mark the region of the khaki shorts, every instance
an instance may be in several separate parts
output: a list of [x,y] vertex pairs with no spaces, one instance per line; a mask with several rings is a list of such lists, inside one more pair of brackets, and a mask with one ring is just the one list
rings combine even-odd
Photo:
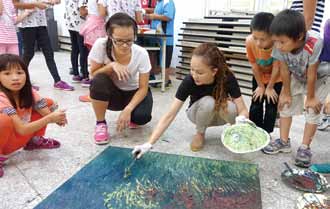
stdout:
[[[307,84],[303,83],[298,80],[292,75],[291,74],[290,91],[291,89],[292,102],[290,106],[286,105],[283,108],[281,112],[280,110],[280,116],[283,117],[291,117],[295,115],[301,115],[304,111],[304,101],[307,89]],[[317,80],[315,86],[315,95],[323,105],[330,90],[330,76],[326,76],[322,78]],[[306,123],[313,124],[317,124],[319,121],[321,116],[320,113],[315,113],[312,108],[307,108],[309,109],[305,111],[305,117]]]

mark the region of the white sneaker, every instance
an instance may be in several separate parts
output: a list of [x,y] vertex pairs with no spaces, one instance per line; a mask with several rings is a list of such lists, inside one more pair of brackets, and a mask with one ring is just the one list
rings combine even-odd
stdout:
[[317,129],[322,131],[328,128],[329,126],[330,128],[330,116],[325,116],[320,123],[321,124],[319,124]]

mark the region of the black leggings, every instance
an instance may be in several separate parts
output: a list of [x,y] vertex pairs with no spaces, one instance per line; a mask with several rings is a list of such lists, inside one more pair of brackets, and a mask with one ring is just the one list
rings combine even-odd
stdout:
[[61,80],[58,71],[54,58],[54,53],[51,44],[46,26],[39,26],[41,27],[36,27],[20,28],[20,32],[22,33],[23,41],[23,59],[28,67],[30,62],[34,56],[35,51],[35,47],[36,41],[40,47],[45,58],[48,69],[51,74],[53,78],[55,83]]
[[[274,127],[277,113],[277,108],[278,102],[274,103],[270,101],[270,103],[268,103],[266,97],[264,96],[260,103],[260,100],[254,101],[252,100],[250,108],[249,115],[250,120],[254,122],[258,127],[262,128],[269,133],[273,132]],[[283,83],[279,82],[274,84],[274,89],[279,96],[282,86],[282,84]],[[252,84],[252,91],[256,91],[255,90],[258,86],[256,81],[254,77],[253,79]],[[265,106],[264,108],[264,104],[265,102]],[[266,89],[266,84],[265,87]]]
[[[109,102],[108,108],[109,110],[118,111],[123,110],[129,103],[137,91],[138,90],[126,91],[120,89],[115,85],[110,77],[107,74],[101,73],[94,76],[90,88],[90,97],[96,100]],[[152,93],[149,88],[148,92],[145,98],[136,107],[133,111],[131,115],[131,121],[136,124],[140,125],[144,125],[150,121],[152,117],[151,115],[153,103]]]
[[79,32],[75,31],[69,30],[70,37],[72,49],[71,52],[71,61],[73,72],[73,73],[75,76],[79,75],[78,66],[78,56],[79,58],[80,67],[81,71],[80,71],[83,78],[87,78],[89,77],[88,68],[88,54],[89,52],[87,48],[84,44],[84,40],[83,36],[80,35]]

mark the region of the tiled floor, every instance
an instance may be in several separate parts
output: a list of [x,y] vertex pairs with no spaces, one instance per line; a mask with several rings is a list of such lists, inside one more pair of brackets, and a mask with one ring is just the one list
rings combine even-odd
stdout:
[[[19,151],[13,154],[5,168],[5,176],[0,179],[0,209],[25,209],[32,208],[103,150],[107,146],[98,146],[93,143],[92,136],[95,123],[95,119],[90,104],[78,102],[78,96],[88,91],[75,84],[76,91],[70,92],[57,91],[52,88],[52,80],[42,55],[37,53],[30,66],[31,77],[35,84],[41,87],[40,94],[57,100],[61,108],[67,109],[69,124],[63,128],[51,124],[47,130],[47,136],[58,138],[62,143],[61,148],[56,150],[28,151]],[[211,128],[207,131],[207,143],[204,149],[197,153],[190,152],[189,145],[193,132],[194,126],[190,123],[185,115],[185,111],[182,109],[173,123],[162,137],[160,141],[153,147],[155,151],[224,160],[253,162],[259,165],[263,207],[265,209],[290,209],[294,208],[296,200],[300,193],[287,187],[281,182],[280,173],[284,169],[283,162],[293,163],[293,157],[295,152],[273,156],[265,155],[260,152],[240,155],[231,153],[223,147],[220,141],[221,127]],[[145,141],[160,117],[168,108],[179,82],[175,81],[172,88],[163,93],[158,90],[153,90],[154,104],[152,121],[144,127],[134,130],[129,130],[121,135],[115,134],[115,123],[118,113],[108,112],[106,117],[109,125],[110,134],[112,138],[110,145],[125,147],[132,147]],[[317,132],[312,148],[315,162],[330,162],[329,148],[330,144],[330,131],[326,132]],[[69,81],[70,54],[65,52],[55,53],[57,66],[64,81]],[[291,136],[294,150],[298,147],[301,140],[304,120],[302,115],[294,119]],[[273,136],[278,137],[278,129],[276,129]],[[249,103],[249,98],[244,99]]]

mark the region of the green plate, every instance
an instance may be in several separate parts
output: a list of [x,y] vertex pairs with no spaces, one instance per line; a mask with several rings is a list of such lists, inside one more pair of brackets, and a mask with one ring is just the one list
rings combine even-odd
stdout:
[[254,152],[260,150],[269,144],[270,140],[270,137],[268,133],[251,122],[246,122],[244,123],[240,123],[229,126],[225,128],[221,136],[221,140],[224,146],[232,152],[237,153],[247,153]]

